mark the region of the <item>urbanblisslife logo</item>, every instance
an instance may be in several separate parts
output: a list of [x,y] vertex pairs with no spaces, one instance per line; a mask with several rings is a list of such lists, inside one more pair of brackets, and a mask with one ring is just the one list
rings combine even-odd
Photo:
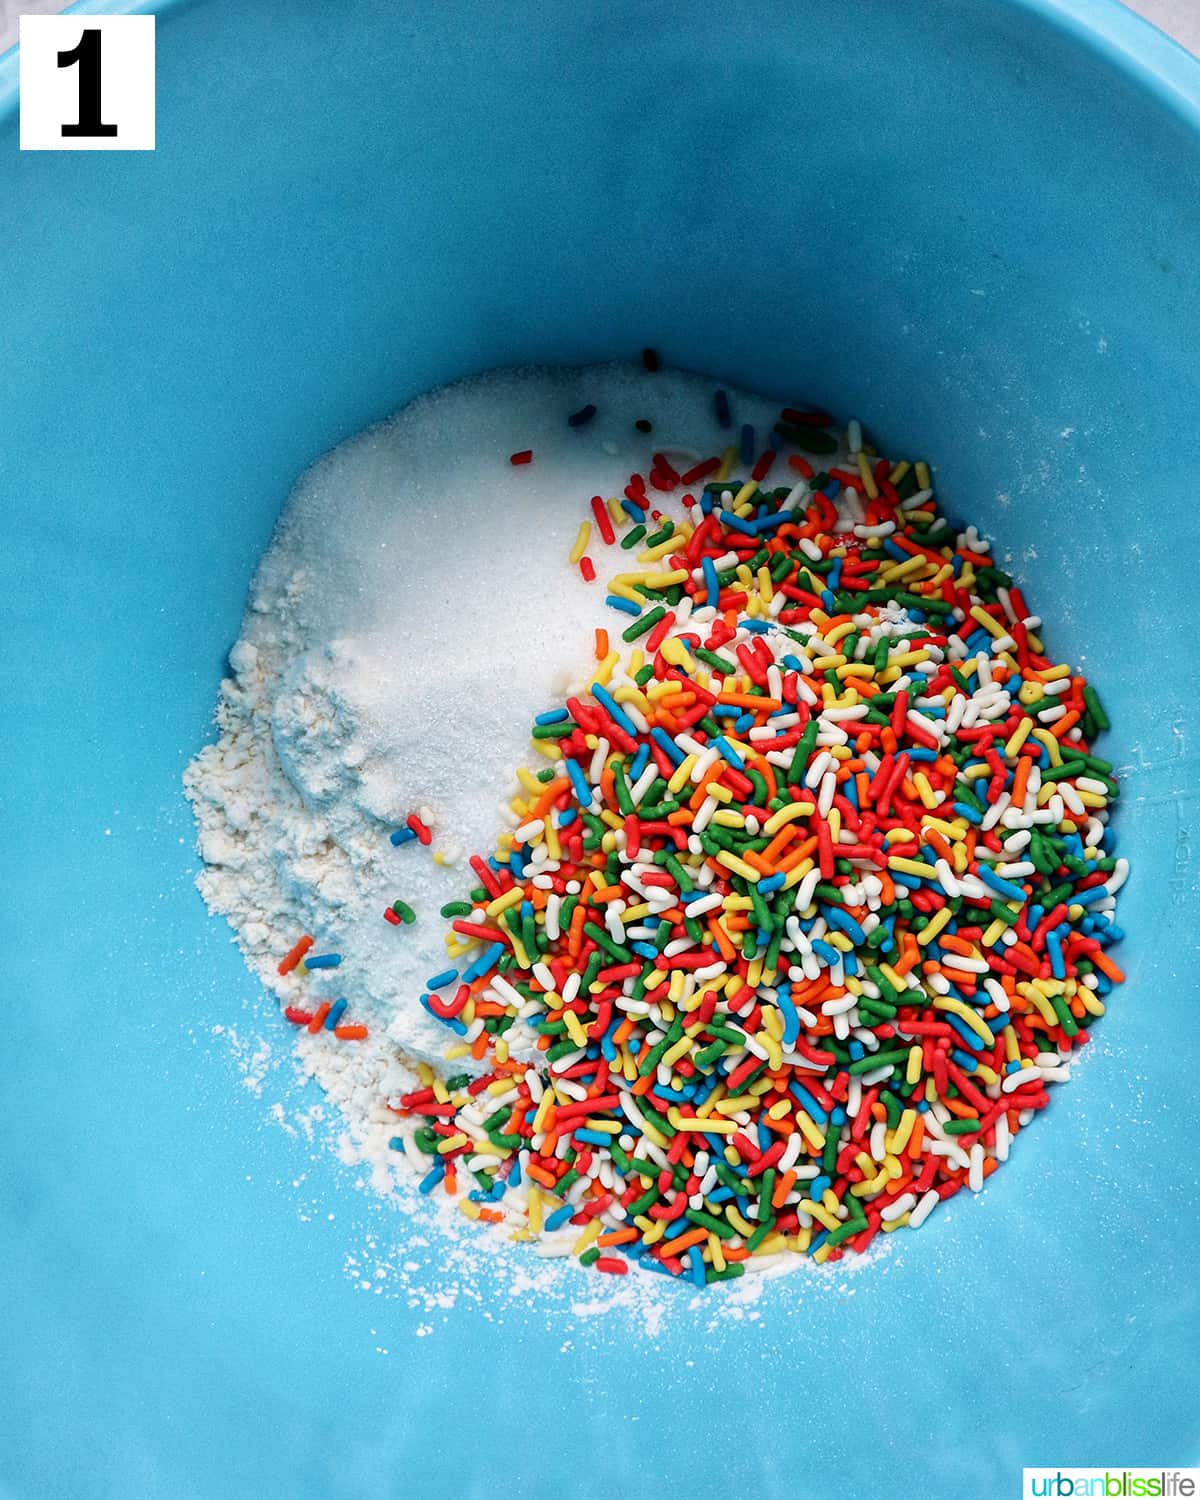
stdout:
[[1200,1495],[1200,1469],[1108,1468],[1025,1468],[1022,1496],[1038,1500],[1048,1497],[1052,1500],[1076,1500],[1081,1497],[1102,1497],[1106,1500],[1133,1500],[1137,1497],[1156,1497],[1160,1500],[1189,1500]]

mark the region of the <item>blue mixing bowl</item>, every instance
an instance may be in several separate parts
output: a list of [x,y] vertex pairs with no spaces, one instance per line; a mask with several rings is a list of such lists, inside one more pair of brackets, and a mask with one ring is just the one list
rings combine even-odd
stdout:
[[[394,0],[212,0],[159,7],[157,152],[18,154],[15,55],[0,60],[0,327],[3,331],[3,971],[7,1019],[0,1247],[8,1297],[0,1348],[0,1489],[15,1497],[697,1496],[1019,1495],[1021,1465],[1197,1463],[1197,841],[1197,413],[1200,409],[1200,66],[1111,0],[769,0],[757,6]],[[404,1232],[330,1155],[272,1128],[208,1033],[245,1017],[285,1029],[194,891],[193,827],[179,773],[204,739],[251,572],[295,476],[320,452],[429,386],[501,363],[626,358],[649,342],[673,363],[868,418],[887,446],[929,455],[950,508],[999,539],[1064,655],[1085,662],[1115,721],[1108,752],[1127,769],[1118,833],[1135,871],[1120,908],[1128,974],[1087,1062],[978,1200],[961,1201],[874,1269],[770,1282],[749,1319],[691,1310],[686,1287],[656,1340],[607,1317],[564,1328],[538,1304],[464,1300],[441,1317],[356,1288],[342,1263],[364,1236]]]

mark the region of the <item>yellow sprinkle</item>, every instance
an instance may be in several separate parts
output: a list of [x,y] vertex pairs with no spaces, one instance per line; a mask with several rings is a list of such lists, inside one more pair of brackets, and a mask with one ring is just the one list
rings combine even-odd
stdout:
[[814,1152],[823,1151],[825,1144],[825,1136],[805,1110],[797,1110],[796,1115],[796,1121],[801,1133]]
[[724,1134],[735,1134],[741,1128],[736,1122],[691,1116],[681,1116],[673,1106],[669,1114],[670,1122],[677,1131],[707,1131]]
[[1034,727],[1034,721],[1027,716],[1022,719],[1005,745],[1004,752],[1006,757],[1011,757],[1016,755]]
[[670,664],[683,667],[685,671],[692,675],[696,669],[696,663],[683,642],[678,637],[670,636],[662,644],[661,650],[663,656]]
[[973,605],[970,610],[971,617],[995,638],[999,638],[1007,634],[1007,629],[996,620],[979,605]]
[[758,483],[754,480],[747,480],[739,489],[734,497],[734,505],[735,509],[748,501],[758,490]]
[[540,1190],[535,1186],[530,1186],[528,1193],[528,1204],[527,1211],[530,1230],[536,1235],[541,1233],[543,1221],[542,1199]]
[[1052,766],[1058,766],[1062,764],[1062,757],[1059,742],[1048,729],[1038,726],[1031,729],[1031,737],[1038,741],[1047,751]]
[[697,757],[693,754],[688,754],[668,779],[668,789],[672,794],[677,793],[687,784],[692,770],[696,763]]
[[604,1230],[599,1218],[592,1218],[572,1246],[572,1254],[580,1256]]
[[469,1219],[474,1220],[478,1220],[480,1212],[479,1204],[467,1198],[460,1198],[458,1201],[458,1207],[460,1212]]
[[989,1047],[992,1043],[992,1034],[976,1012],[964,1003],[948,996],[936,996],[933,1003],[935,1008],[950,1011],[959,1016]]
[[923,556],[917,555],[911,557],[903,563],[898,562],[881,574],[881,581],[890,583],[897,581],[922,568],[929,566],[929,560]]
[[748,1092],[734,1097],[727,1097],[716,1104],[715,1108],[720,1114],[728,1116],[733,1115],[742,1110],[749,1110],[756,1104],[756,1096]]
[[921,489],[931,488],[931,479],[930,472],[927,465],[924,461],[917,461],[914,467],[914,470],[918,484]]
[[[743,860],[729,851],[723,849],[718,852],[716,857],[718,861],[746,880],[756,883],[760,878],[760,873]],[[518,887],[518,897],[524,894]],[[923,869],[928,870],[927,866]]]
[[572,565],[578,563],[586,551],[591,535],[591,522],[585,520],[580,525],[576,538],[569,555],[569,560]]
[[442,1140],[437,1147],[438,1154],[444,1154],[453,1151],[468,1143],[469,1138],[464,1132],[458,1132],[453,1135]]
[[683,540],[677,533],[673,533],[669,538],[651,548],[647,548],[637,554],[637,561],[646,563],[653,562],[666,555],[679,550],[683,544]]
[[914,786],[917,790],[923,805],[931,810],[939,806],[937,798],[924,772],[918,771],[913,774],[911,778]]
[[819,1222],[825,1228],[832,1231],[840,1227],[840,1222],[836,1216],[825,1208],[823,1204],[819,1204],[811,1199],[801,1199],[797,1205],[798,1210],[807,1213]]
[[755,1226],[749,1222],[727,1201],[724,1207],[725,1215],[741,1235],[747,1238],[751,1237],[755,1231]]
[[686,1035],[668,1049],[662,1056],[660,1060],[660,1064],[670,1068],[690,1051],[693,1045],[692,1039]]
[[865,454],[861,452],[857,456],[857,464],[859,473],[868,496],[872,499],[878,499],[879,493],[876,483]]

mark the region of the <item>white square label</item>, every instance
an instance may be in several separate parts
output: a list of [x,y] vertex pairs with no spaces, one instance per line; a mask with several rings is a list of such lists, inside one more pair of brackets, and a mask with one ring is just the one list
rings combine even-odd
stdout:
[[153,15],[109,16],[72,14],[20,16],[19,66],[20,148],[24,150],[153,150],[155,146],[155,19]]

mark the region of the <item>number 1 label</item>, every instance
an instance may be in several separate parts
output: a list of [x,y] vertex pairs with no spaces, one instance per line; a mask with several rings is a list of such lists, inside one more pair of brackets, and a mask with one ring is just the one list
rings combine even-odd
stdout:
[[21,150],[153,150],[155,146],[155,20],[153,16],[29,15],[20,17],[19,69],[20,143]]

